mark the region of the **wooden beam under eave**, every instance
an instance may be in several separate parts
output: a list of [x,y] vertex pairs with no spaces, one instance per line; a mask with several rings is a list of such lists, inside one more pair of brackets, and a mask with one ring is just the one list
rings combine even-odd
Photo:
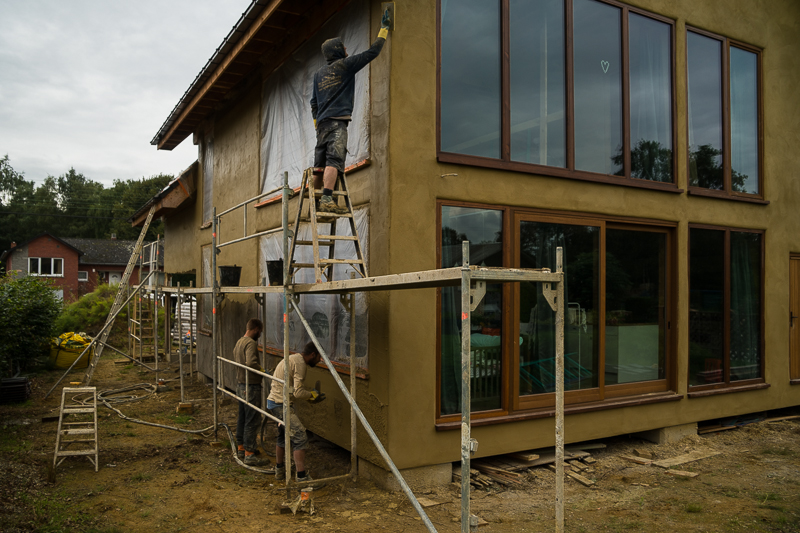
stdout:
[[283,0],[273,0],[262,12],[252,24],[233,48],[217,66],[212,74],[206,81],[198,92],[184,109],[158,144],[159,150],[166,145],[168,139],[172,137],[182,122],[189,114],[196,104],[203,98],[210,88],[214,86],[217,81],[225,71],[230,63],[236,58],[240,50],[246,47],[249,42],[278,8],[282,4]]

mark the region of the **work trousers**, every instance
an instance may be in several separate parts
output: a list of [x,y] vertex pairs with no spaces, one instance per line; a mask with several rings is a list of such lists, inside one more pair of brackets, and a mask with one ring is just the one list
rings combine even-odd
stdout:
[[[237,429],[236,436],[237,444],[243,444],[246,451],[255,453],[257,444],[256,440],[260,426],[262,417],[261,413],[240,401],[238,410]],[[242,399],[255,406],[260,407],[262,396],[262,386],[250,384],[246,387],[245,383],[239,383],[237,389],[237,396]]]

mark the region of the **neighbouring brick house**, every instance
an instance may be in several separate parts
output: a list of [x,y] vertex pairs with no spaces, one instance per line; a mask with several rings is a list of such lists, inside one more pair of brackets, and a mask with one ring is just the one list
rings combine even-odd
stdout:
[[[101,284],[118,284],[121,280],[126,266],[134,249],[136,241],[110,239],[72,238],[59,238],[45,232],[19,245],[14,245],[0,256],[0,261],[6,262],[6,271],[52,278],[54,283],[58,286],[65,303],[71,303],[85,294],[92,292]],[[136,266],[128,285],[138,284],[140,267]]]

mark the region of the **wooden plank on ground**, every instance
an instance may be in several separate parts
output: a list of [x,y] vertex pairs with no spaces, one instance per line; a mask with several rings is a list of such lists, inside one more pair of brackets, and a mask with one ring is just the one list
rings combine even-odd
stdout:
[[441,501],[443,502],[434,501],[424,497],[418,497],[417,500],[420,504],[421,506],[426,508],[442,504],[447,502]]
[[620,458],[627,461],[642,465],[649,465],[653,463],[653,460],[645,459],[640,457],[625,455],[619,455]]
[[567,475],[573,479],[574,479],[583,485],[588,487],[594,485],[595,482],[577,473],[573,472],[567,472]]
[[604,449],[608,446],[603,443],[597,443],[587,442],[585,443],[579,443],[568,445],[564,448],[568,451],[583,451],[599,449]]
[[524,452],[518,452],[507,454],[505,455],[519,461],[526,462],[534,461],[540,457],[538,453],[534,453],[531,451]]
[[666,474],[683,477],[693,478],[698,476],[700,474],[693,472],[683,471],[670,469],[666,469],[664,473]]
[[692,452],[672,458],[656,461],[651,463],[662,468],[670,468],[670,467],[688,463],[715,456],[720,454],[721,452],[702,450],[696,450]]

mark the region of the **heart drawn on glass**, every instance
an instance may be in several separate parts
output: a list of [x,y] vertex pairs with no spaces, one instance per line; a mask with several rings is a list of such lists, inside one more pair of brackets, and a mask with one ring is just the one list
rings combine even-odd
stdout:
[[604,73],[607,73],[609,66],[609,62],[604,60],[601,60],[601,67]]

